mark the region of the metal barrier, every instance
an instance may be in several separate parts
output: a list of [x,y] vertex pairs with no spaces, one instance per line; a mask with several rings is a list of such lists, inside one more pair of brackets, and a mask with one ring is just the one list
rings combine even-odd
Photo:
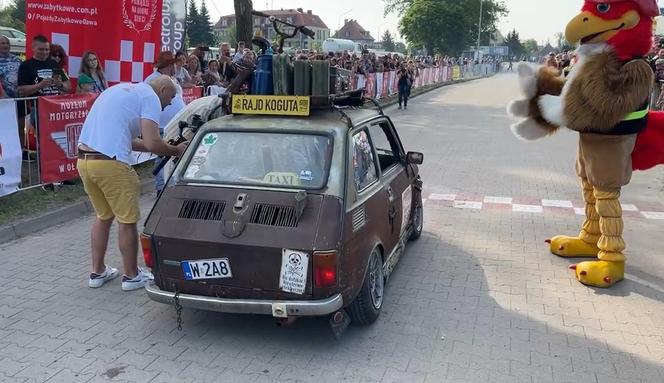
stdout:
[[[42,186],[41,179],[41,169],[39,159],[39,118],[36,118],[38,110],[39,101],[39,97],[22,97],[24,98],[5,99],[1,102],[13,102],[18,124],[20,144],[22,150],[21,169],[21,181],[19,185],[19,191],[30,189]],[[31,114],[36,117],[31,118]]]

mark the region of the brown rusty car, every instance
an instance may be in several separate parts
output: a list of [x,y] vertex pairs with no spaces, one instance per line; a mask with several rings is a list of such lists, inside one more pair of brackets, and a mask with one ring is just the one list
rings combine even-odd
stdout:
[[304,117],[233,115],[212,119],[200,128],[184,156],[175,167],[165,189],[149,214],[141,239],[146,264],[153,269],[155,280],[145,289],[152,300],[172,305],[230,313],[261,314],[282,318],[331,315],[334,321],[349,314],[354,323],[369,324],[376,320],[382,307],[385,283],[403,253],[407,241],[420,237],[423,222],[421,182],[417,165],[422,163],[423,154],[405,151],[393,124],[380,108],[329,108]]

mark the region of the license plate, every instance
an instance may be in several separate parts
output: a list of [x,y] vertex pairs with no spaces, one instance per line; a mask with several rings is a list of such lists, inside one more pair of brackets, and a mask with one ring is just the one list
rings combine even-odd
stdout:
[[227,258],[222,258],[220,259],[213,259],[193,261],[183,261],[182,266],[184,274],[186,280],[210,279],[225,278],[231,278],[232,274],[229,262]]

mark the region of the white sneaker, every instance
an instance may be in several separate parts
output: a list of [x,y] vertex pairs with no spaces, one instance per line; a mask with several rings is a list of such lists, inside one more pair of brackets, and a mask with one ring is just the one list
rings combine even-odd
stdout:
[[123,275],[122,284],[122,291],[130,291],[142,288],[150,281],[154,279],[153,274],[140,268],[139,267],[137,276],[132,279],[129,278],[125,275]]
[[89,288],[98,288],[102,286],[107,282],[115,278],[119,275],[118,269],[106,265],[103,273],[101,274],[91,273],[89,279]]

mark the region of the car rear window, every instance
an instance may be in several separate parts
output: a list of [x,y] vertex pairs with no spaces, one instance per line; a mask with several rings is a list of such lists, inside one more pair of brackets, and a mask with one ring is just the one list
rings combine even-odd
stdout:
[[216,183],[311,189],[320,189],[326,186],[331,144],[331,138],[322,135],[287,133],[241,132],[209,132],[204,135],[196,148],[195,152],[184,171],[184,179],[190,181],[199,181]]

